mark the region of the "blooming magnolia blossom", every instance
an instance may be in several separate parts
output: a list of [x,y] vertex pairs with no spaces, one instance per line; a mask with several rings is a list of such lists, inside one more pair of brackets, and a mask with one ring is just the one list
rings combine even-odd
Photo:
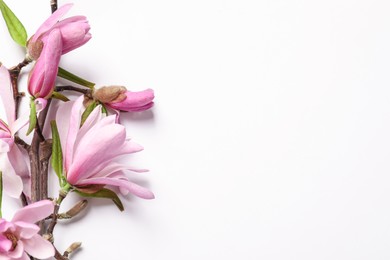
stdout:
[[15,259],[20,260],[29,260],[30,258],[27,254],[40,259],[45,259],[54,256],[55,252],[53,245],[48,241],[41,237],[38,233],[40,229],[35,223],[49,216],[53,212],[54,206],[53,202],[48,200],[43,200],[29,205],[17,211],[12,220],[8,221],[4,219],[0,219],[0,260],[7,260]]
[[91,34],[89,33],[90,27],[85,17],[83,16],[76,16],[70,17],[61,21],[57,21],[72,7],[72,4],[68,4],[61,7],[48,18],[39,28],[35,34],[31,38],[28,43],[28,50],[30,57],[37,61],[34,67],[31,71],[29,75],[28,90],[31,95],[37,98],[46,98],[50,97],[53,91],[58,71],[58,65],[62,54],[64,54],[74,49],[83,45],[91,39]]
[[125,87],[119,86],[112,86],[108,87],[103,87],[94,92],[94,98],[98,100],[108,106],[116,110],[131,112],[143,111],[148,109],[153,106],[154,92],[152,89],[147,89],[142,91],[136,92],[128,91]]
[[117,123],[114,115],[104,117],[99,106],[95,108],[80,128],[81,114],[83,110],[83,97],[81,96],[74,102],[67,102],[60,106],[57,112],[57,120],[60,137],[64,154],[64,165],[67,182],[74,186],[81,188],[91,185],[105,185],[118,187],[121,192],[125,194],[129,192],[139,197],[146,199],[150,199],[154,198],[154,194],[147,189],[132,182],[126,177],[124,171],[140,171],[121,164],[117,161],[120,156],[137,152],[143,149],[141,146],[127,139],[125,127]]

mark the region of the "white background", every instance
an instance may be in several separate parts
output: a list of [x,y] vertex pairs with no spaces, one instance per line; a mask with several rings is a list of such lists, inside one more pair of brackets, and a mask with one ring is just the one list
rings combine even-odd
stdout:
[[[85,46],[63,57],[61,66],[101,85],[122,84],[135,91],[150,87],[156,91],[156,104],[151,112],[127,115],[123,121],[128,127],[129,135],[145,147],[144,151],[128,159],[132,165],[149,168],[152,172],[133,179],[150,188],[157,195],[154,201],[146,201],[132,197],[123,199],[127,211],[120,213],[110,201],[93,200],[85,214],[74,221],[59,224],[56,233],[58,247],[63,251],[72,241],[83,241],[83,249],[74,255],[74,259],[197,260],[201,259],[246,260],[327,260],[390,259],[390,160],[390,50],[390,2],[386,0],[240,0],[149,0],[97,1],[77,0],[70,15],[83,14],[87,16],[92,27],[93,39]],[[32,1],[12,0],[9,5],[24,23],[30,35],[50,13],[49,1]],[[7,35],[4,23],[0,23],[0,60],[8,67],[22,60],[23,54]],[[6,198],[5,215],[11,217],[19,202]],[[76,195],[63,206],[69,208]]]

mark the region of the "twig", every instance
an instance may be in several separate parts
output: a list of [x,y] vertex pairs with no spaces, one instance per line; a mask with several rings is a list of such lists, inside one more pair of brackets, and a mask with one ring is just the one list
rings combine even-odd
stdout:
[[68,90],[69,91],[73,91],[81,93],[87,95],[91,95],[91,90],[89,89],[83,89],[69,85],[65,86],[58,86],[56,87],[56,91],[59,92]]
[[41,184],[40,183],[41,191],[41,199],[47,199],[48,195],[48,172],[49,158],[51,157],[52,151],[52,141],[53,140],[49,139],[41,143],[39,148],[39,157],[41,169],[41,176],[40,180]]
[[34,134],[29,152],[30,163],[31,167],[31,198],[32,202],[35,202],[41,200],[40,191],[40,183],[41,185],[40,176],[41,178],[40,170],[39,151],[40,139],[37,133],[35,131]]
[[10,69],[9,70],[11,81],[13,91],[13,95],[15,102],[15,115],[17,118],[19,108],[20,100],[24,95],[24,93],[18,91],[18,79],[22,68],[29,64],[32,60],[26,57],[24,60],[17,65],[13,67]]
[[61,204],[64,199],[66,198],[67,192],[64,192],[62,189],[59,194],[59,196],[56,202],[56,203],[52,217],[52,219],[47,230],[47,234],[52,235],[55,227],[57,223],[58,217],[58,212]]
[[58,7],[57,0],[51,0],[50,5],[51,3],[51,12],[54,13],[57,9]]
[[28,152],[29,152],[31,146],[28,144],[18,136],[15,136],[14,139],[15,143],[19,145],[23,148]]

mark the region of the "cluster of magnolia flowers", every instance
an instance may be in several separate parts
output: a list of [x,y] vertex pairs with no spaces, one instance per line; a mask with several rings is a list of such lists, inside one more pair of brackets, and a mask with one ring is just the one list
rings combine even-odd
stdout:
[[[123,206],[118,195],[130,193],[144,199],[154,199],[153,192],[129,180],[127,172],[143,172],[143,169],[137,169],[121,162],[118,158],[143,150],[140,145],[127,138],[126,129],[119,121],[120,112],[134,112],[147,110],[153,106],[154,92],[150,89],[138,92],[132,92],[121,86],[112,86],[95,89],[94,84],[78,77],[60,68],[59,64],[61,56],[85,44],[91,39],[90,27],[85,16],[75,16],[61,19],[73,5],[69,3],[59,8],[43,23],[29,40],[21,43],[26,47],[26,58],[20,65],[10,69],[0,65],[0,95],[3,102],[6,120],[0,120],[0,190],[11,197],[20,198],[25,206],[18,211],[11,220],[0,218],[0,259],[45,259],[53,256],[57,259],[67,259],[72,251],[79,247],[80,243],[74,243],[62,255],[54,244],[53,231],[58,219],[72,217],[85,207],[85,201],[81,201],[66,213],[59,213],[60,204],[69,192],[75,192],[84,197],[98,197],[111,199],[123,211]],[[42,151],[50,151],[46,163],[51,159],[51,165],[58,178],[60,189],[59,197],[50,201],[46,195],[40,194],[40,189],[46,189],[44,180],[44,162],[33,158],[42,158]],[[20,96],[17,87],[18,72],[28,63],[34,63],[29,75],[27,88],[31,99],[29,114],[17,116]],[[1,10],[14,40],[20,44],[20,38],[24,31],[10,30],[10,24],[17,25],[19,21],[4,3],[0,0]],[[50,122],[50,133],[44,133],[43,129],[46,122],[39,120],[53,102],[58,102],[55,119]],[[33,133],[31,144],[26,143],[19,135],[20,130],[29,125],[27,134]],[[56,86],[58,75],[82,86]],[[83,95],[72,101],[63,94],[63,90],[72,90]]]

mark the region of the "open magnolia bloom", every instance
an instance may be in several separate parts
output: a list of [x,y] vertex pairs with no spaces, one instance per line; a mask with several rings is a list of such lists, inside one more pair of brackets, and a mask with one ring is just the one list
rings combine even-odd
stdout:
[[54,205],[52,201],[47,200],[43,200],[29,205],[17,211],[12,220],[8,221],[4,219],[0,218],[0,260],[29,260],[30,258],[27,254],[40,259],[45,259],[54,256],[55,253],[53,245],[48,241],[41,237],[38,233],[40,229],[35,223],[47,217],[53,213]]
[[65,175],[67,182],[77,189],[84,190],[90,187],[102,187],[106,186],[117,187],[125,194],[129,192],[139,197],[146,199],[153,199],[154,195],[151,191],[132,182],[126,176],[124,171],[139,171],[117,162],[120,156],[133,153],[143,150],[141,146],[127,139],[125,127],[116,122],[116,115],[104,116],[101,111],[101,106],[97,106],[91,113],[80,128],[83,107],[83,97],[81,96],[74,102],[67,102],[61,105],[57,112],[57,121],[60,138],[64,155],[64,165]]

